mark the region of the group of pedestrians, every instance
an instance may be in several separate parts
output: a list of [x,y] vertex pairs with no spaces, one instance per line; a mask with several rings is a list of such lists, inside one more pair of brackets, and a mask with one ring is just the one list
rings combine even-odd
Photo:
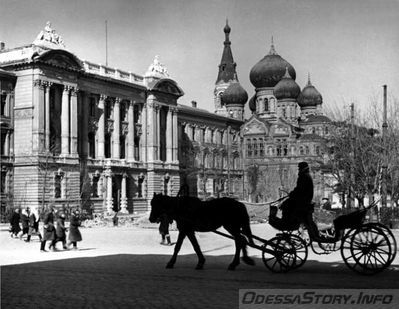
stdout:
[[81,222],[79,217],[80,213],[79,209],[74,210],[71,215],[69,228],[68,241],[67,240],[67,229],[65,225],[65,214],[60,212],[56,218],[54,207],[50,207],[49,211],[45,216],[43,222],[43,237],[41,241],[40,252],[47,252],[46,248],[46,242],[50,240],[49,250],[53,251],[57,251],[56,245],[58,242],[62,242],[63,249],[68,249],[72,244],[72,250],[77,250],[77,242],[81,241],[82,237],[79,228]]
[[[11,215],[10,222],[10,234],[12,238],[18,238],[22,240],[24,235],[28,235],[24,242],[30,242],[32,236],[38,236],[41,242],[42,238],[41,234],[39,231],[39,216],[32,211],[31,211],[29,207],[21,211],[18,208],[14,210],[13,214]],[[20,225],[20,221],[22,225],[22,230]]]
[[[79,228],[81,224],[79,209],[75,209],[71,214],[69,228],[67,229],[65,222],[66,217],[63,212],[55,213],[54,207],[50,207],[48,212],[44,215],[43,224],[43,237],[39,230],[39,223],[40,219],[38,214],[36,214],[28,207],[22,211],[18,208],[16,208],[10,217],[10,237],[22,240],[24,235],[28,235],[24,242],[30,242],[33,235],[34,236],[38,236],[40,243],[40,252],[46,252],[49,250],[56,251],[56,243],[61,242],[64,250],[72,246],[72,250],[77,250],[77,242],[81,241],[82,237]],[[46,242],[51,242],[47,251],[46,249]]]

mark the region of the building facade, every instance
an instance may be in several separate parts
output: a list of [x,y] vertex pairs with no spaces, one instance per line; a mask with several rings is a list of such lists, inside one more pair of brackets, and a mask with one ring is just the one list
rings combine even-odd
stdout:
[[226,194],[242,181],[242,165],[239,134],[242,121],[211,113],[198,108],[181,105],[176,102],[184,93],[168,72],[157,56],[143,76],[82,60],[67,50],[61,37],[48,23],[32,44],[6,50],[3,43],[0,51],[1,109],[1,155],[2,213],[7,203],[13,207],[43,207],[50,204],[60,207],[80,206],[96,213],[137,213],[147,211],[152,195],[160,192],[175,196],[183,182],[190,184],[190,192],[205,197]]

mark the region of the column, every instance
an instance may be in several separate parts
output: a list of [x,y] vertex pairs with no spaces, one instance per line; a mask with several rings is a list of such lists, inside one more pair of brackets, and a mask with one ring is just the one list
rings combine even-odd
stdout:
[[178,119],[177,114],[178,110],[179,109],[175,108],[173,109],[172,110],[172,125],[173,129],[172,140],[172,160],[175,162],[179,161],[178,160]]
[[121,185],[121,213],[128,213],[127,206],[126,186],[126,184],[127,175],[125,172],[122,176]]
[[81,136],[81,147],[82,155],[85,159],[88,155],[88,133],[89,113],[89,97],[87,92],[82,92],[82,102],[81,100],[82,108],[82,132],[79,132]]
[[10,130],[7,130],[5,138],[5,150],[4,148],[3,152],[5,156],[10,156]]
[[78,112],[77,97],[78,89],[76,88],[72,88],[71,90],[70,103],[70,152],[72,156],[78,156],[78,149],[77,145],[78,133]]
[[50,104],[50,89],[53,83],[49,82],[46,83],[45,92],[45,147],[46,151],[50,151]]
[[128,150],[127,148],[128,154],[128,161],[134,161],[135,156],[134,153],[134,140],[135,132],[134,113],[134,105],[133,101],[129,101],[128,114]]
[[147,116],[148,110],[145,104],[144,103],[141,107],[141,113],[140,111],[141,116],[142,134],[140,138],[141,146],[141,161],[146,162],[148,161],[147,152],[148,135],[147,124]]
[[155,106],[156,119],[155,124],[156,135],[155,146],[155,154],[154,159],[156,160],[160,160],[160,106]]
[[149,126],[147,141],[147,162],[153,162],[155,158],[154,156],[155,152],[155,148],[156,128],[154,123],[155,121],[155,114],[154,116],[155,110],[155,105],[153,102],[154,96],[150,95],[147,100],[147,110],[148,128]]
[[108,214],[112,213],[113,204],[112,191],[112,175],[111,171],[107,171],[107,191],[106,202],[107,212]]
[[172,162],[173,158],[173,130],[172,111],[172,107],[169,107],[169,109],[167,115],[167,122],[166,141],[166,162]]
[[108,96],[102,95],[100,95],[98,106],[100,114],[100,116],[98,122],[98,127],[96,135],[97,135],[97,142],[98,144],[96,148],[97,150],[97,158],[102,159],[104,159],[105,136],[105,101],[107,97]]
[[113,134],[113,156],[111,156],[115,159],[120,159],[120,103],[121,99],[117,97],[116,99],[115,97],[114,110],[114,125]]
[[34,115],[32,127],[32,147],[34,152],[39,152],[43,151],[44,147],[44,82],[41,80],[34,80],[33,99],[33,111]]
[[61,114],[61,155],[65,155],[64,156],[69,154],[69,127],[70,123],[69,118],[69,97],[70,87],[68,86],[64,86],[62,97]]

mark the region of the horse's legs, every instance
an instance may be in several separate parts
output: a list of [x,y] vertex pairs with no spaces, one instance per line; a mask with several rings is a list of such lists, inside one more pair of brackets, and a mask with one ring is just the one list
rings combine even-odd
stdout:
[[189,232],[191,233],[187,233],[187,236],[191,242],[194,249],[198,257],[198,263],[195,269],[203,269],[203,266],[205,262],[205,259],[203,255],[197,240],[195,236],[194,232]]
[[180,231],[178,235],[178,237],[177,241],[175,245],[174,252],[172,256],[172,257],[168,263],[167,262],[166,268],[173,268],[174,265],[176,261],[177,257],[178,254],[180,250],[184,239],[186,235],[186,234]]
[[240,263],[240,258],[241,240],[241,236],[239,232],[239,230],[229,227],[224,226],[225,229],[234,237],[235,245],[235,254],[232,262],[229,264],[228,269],[229,270],[235,270],[236,266],[238,266]]
[[[243,258],[242,259],[244,262],[245,263],[252,266],[256,264],[255,263],[253,259],[248,256],[247,252],[247,248],[246,241],[245,237],[241,236],[241,246],[243,254]],[[252,243],[253,245],[253,240]]]

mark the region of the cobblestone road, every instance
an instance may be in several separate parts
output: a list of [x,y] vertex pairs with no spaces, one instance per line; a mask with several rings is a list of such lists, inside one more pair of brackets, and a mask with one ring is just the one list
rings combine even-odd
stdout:
[[[78,244],[81,250],[40,253],[38,240],[26,243],[17,239],[11,239],[4,226],[0,233],[1,251],[0,255],[1,273],[1,308],[47,308],[223,308],[238,308],[238,289],[247,288],[399,288],[399,261],[397,257],[391,268],[376,276],[370,277],[358,275],[346,268],[341,259],[339,253],[321,257],[311,254],[303,267],[291,273],[283,274],[271,274],[264,266],[259,252],[252,249],[248,252],[256,259],[256,266],[240,265],[235,272],[226,271],[234,250],[232,241],[211,233],[198,233],[199,243],[207,258],[204,271],[195,271],[196,258],[188,241],[183,245],[182,254],[178,259],[175,269],[164,269],[174,247],[160,246],[158,231],[154,229],[142,229],[135,227],[100,228],[82,229],[84,241]],[[253,233],[265,238],[270,238],[276,233],[266,225],[253,225]],[[177,233],[172,231],[172,238],[176,239]]]

